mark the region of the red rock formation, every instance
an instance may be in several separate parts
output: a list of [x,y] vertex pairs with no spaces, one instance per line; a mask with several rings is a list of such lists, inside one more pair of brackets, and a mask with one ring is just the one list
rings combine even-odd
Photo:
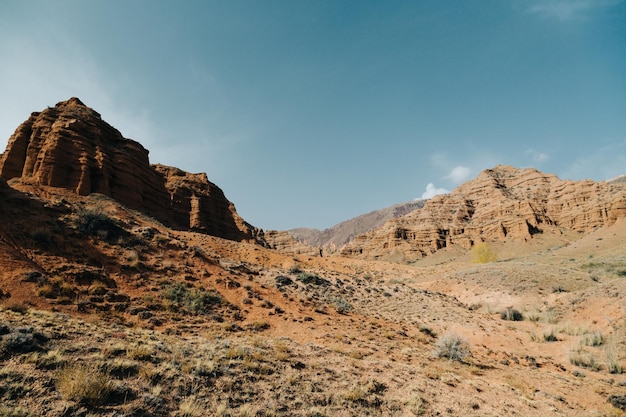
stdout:
[[399,252],[410,258],[425,256],[447,246],[458,245],[468,248],[477,241],[510,239],[526,241],[536,234],[563,229],[575,231],[588,232],[595,228],[613,224],[618,218],[626,216],[626,189],[623,185],[589,181],[563,181],[554,175],[542,173],[534,169],[520,169],[504,166],[499,166],[493,169],[483,171],[477,178],[462,185],[449,194],[437,196],[429,200],[423,208],[398,219],[390,220],[380,228],[359,237],[342,249],[343,255],[362,255],[368,257],[384,256],[394,252]]
[[159,165],[151,166],[148,159],[148,151],[139,143],[123,137],[120,132],[105,122],[97,112],[86,106],[78,98],[71,98],[41,112],[33,113],[15,132],[9,140],[6,151],[0,157],[0,177],[6,180],[18,178],[31,183],[68,189],[79,195],[99,193],[109,196],[132,208],[140,210],[171,226],[184,229],[193,229],[232,240],[253,240],[263,243],[262,231],[247,224],[237,214],[234,206],[217,186],[208,181],[205,174],[190,174],[178,169]]

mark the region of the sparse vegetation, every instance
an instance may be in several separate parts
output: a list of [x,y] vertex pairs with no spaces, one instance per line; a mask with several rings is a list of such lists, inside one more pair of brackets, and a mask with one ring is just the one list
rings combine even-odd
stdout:
[[215,306],[221,305],[224,301],[221,295],[214,291],[207,291],[202,289],[188,288],[185,284],[179,283],[169,287],[164,291],[163,296],[168,302],[167,308],[172,311],[177,311],[182,310],[190,313],[199,314],[209,314]]
[[483,264],[497,261],[497,256],[486,242],[480,242],[472,246],[471,253],[471,259],[473,263]]
[[123,233],[123,229],[118,225],[116,221],[99,208],[89,208],[78,211],[76,218],[76,227],[78,231],[84,235],[89,236],[98,237],[104,240],[112,241],[120,237]]
[[507,307],[501,314],[501,318],[504,320],[515,321],[521,321],[523,320],[523,316],[521,312],[511,307]]
[[435,357],[446,358],[452,361],[456,361],[463,362],[470,352],[469,345],[465,339],[453,333],[447,333],[438,338],[433,353]]
[[114,388],[113,380],[103,371],[96,369],[86,364],[78,364],[63,369],[59,374],[56,385],[59,392],[65,400],[80,402],[86,402],[92,405],[96,405],[104,403],[108,399]]

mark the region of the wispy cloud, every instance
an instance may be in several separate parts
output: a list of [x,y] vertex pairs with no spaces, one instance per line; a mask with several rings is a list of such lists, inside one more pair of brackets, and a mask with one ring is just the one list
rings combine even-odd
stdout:
[[471,177],[472,171],[471,169],[462,165],[460,165],[453,168],[452,170],[444,179],[450,180],[453,184],[458,185],[467,180]]
[[625,0],[536,0],[531,2],[528,8],[528,12],[544,18],[556,19],[560,21],[567,21],[583,19],[587,17],[592,12],[601,9],[612,7],[623,2]]
[[533,163],[541,163],[546,161],[549,159],[549,155],[547,153],[541,152],[532,148],[531,148],[525,151],[525,153],[532,159]]
[[626,173],[626,138],[612,144],[598,148],[594,151],[573,161],[560,175],[562,178],[579,180],[582,179],[607,180]]
[[450,191],[444,188],[437,188],[433,183],[429,183],[426,187],[426,189],[422,195],[421,194],[421,199],[429,199],[437,195],[446,194],[448,194]]

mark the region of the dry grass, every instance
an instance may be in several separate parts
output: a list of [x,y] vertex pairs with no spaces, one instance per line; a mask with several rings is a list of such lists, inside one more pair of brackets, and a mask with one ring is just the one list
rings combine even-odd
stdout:
[[92,405],[97,405],[105,403],[114,389],[114,383],[110,376],[106,373],[87,364],[79,364],[64,368],[59,373],[56,385],[57,389],[63,398],[67,400],[79,402],[85,402]]

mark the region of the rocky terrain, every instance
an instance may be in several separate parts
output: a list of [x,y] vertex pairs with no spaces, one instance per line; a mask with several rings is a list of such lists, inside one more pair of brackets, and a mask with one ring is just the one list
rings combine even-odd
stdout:
[[262,242],[260,231],[246,223],[238,215],[233,204],[227,200],[220,188],[207,180],[206,174],[191,174],[176,168],[149,164],[148,151],[137,142],[123,137],[120,132],[101,119],[100,114],[85,105],[76,97],[39,112],[33,113],[16,131],[10,139],[6,150],[0,159],[0,177],[8,181],[14,179],[33,185],[63,188],[82,196],[97,193],[106,195],[129,207],[142,211],[175,228],[201,230],[213,235],[234,240],[253,240]]
[[476,243],[490,240],[528,242],[537,234],[559,234],[569,231],[587,233],[599,227],[612,225],[619,219],[626,216],[626,189],[621,182],[568,181],[561,180],[554,175],[542,173],[534,169],[520,169],[504,166],[498,166],[492,169],[483,171],[477,178],[462,185],[449,194],[437,196],[429,200],[422,209],[399,218],[390,220],[381,227],[356,238],[342,249],[342,255],[359,256],[376,259],[393,257],[413,261],[442,249],[457,246],[468,249]]
[[0,416],[506,416],[621,416],[626,411],[626,226],[623,185],[619,183],[571,182],[532,170],[495,167],[449,194],[429,200],[423,208],[389,221],[346,245],[346,255],[320,253],[301,243],[302,252],[286,253],[271,246],[284,232],[264,232],[241,219],[223,193],[203,175],[149,163],[145,149],[116,131],[76,98],[32,115],[12,136],[0,163]]

